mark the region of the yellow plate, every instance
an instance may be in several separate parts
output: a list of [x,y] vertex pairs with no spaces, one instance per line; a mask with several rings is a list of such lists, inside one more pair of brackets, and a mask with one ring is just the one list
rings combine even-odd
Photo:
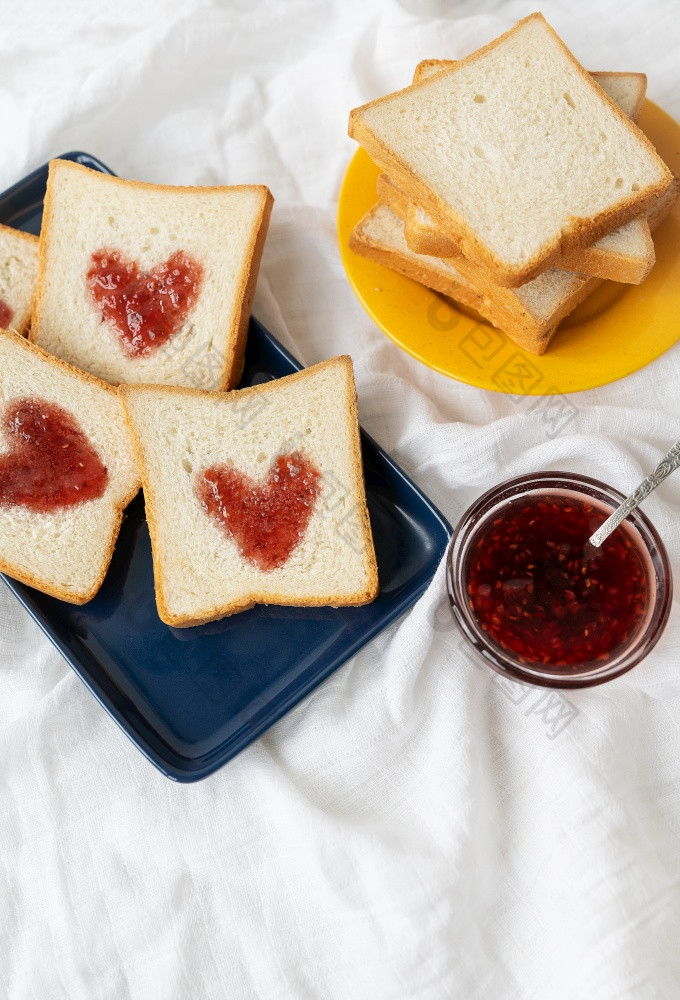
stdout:
[[[348,167],[340,193],[338,213],[338,238],[343,264],[356,295],[375,323],[400,347],[426,365],[450,377],[487,389],[523,395],[554,395],[593,388],[621,378],[644,367],[671,347],[680,336],[680,198],[654,237],[657,261],[649,277],[639,286],[606,282],[562,322],[545,355],[538,357],[527,353],[483,320],[461,310],[448,299],[403,276],[351,252],[347,246],[351,229],[376,201],[375,184],[379,170],[364,151],[359,148]],[[680,174],[680,126],[652,102],[646,101],[639,123],[673,171]]]

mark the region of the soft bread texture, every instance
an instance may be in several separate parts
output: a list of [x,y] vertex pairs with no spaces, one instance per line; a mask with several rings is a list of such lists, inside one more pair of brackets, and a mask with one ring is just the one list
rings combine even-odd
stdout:
[[[250,312],[273,200],[265,186],[181,188],[125,181],[64,160],[50,163],[40,250],[40,271],[30,338],[48,351],[114,384],[137,382],[190,386],[212,390],[233,387],[241,375]],[[125,354],[118,337],[91,298],[86,280],[91,254],[104,248],[116,249],[149,270],[182,249],[202,265],[204,273],[200,295],[177,334],[149,356],[132,358]]]
[[349,132],[412,200],[423,207],[464,255],[490,270],[499,284],[516,288],[560,261],[562,255],[588,245],[651,208],[668,187],[673,177],[651,144],[582,67],[539,13],[520,21],[513,29],[445,72],[351,111]]
[[[613,231],[587,247],[562,254],[561,265],[565,269],[620,282],[638,284],[647,277],[655,261],[654,246],[646,216],[642,216]],[[441,233],[433,219],[419,206],[408,199],[404,209],[400,208],[401,202],[393,202],[395,185],[384,184],[384,192],[379,191],[379,197],[404,219],[407,244],[415,252],[444,257],[459,257],[460,253],[455,243]],[[647,83],[646,75],[641,73],[620,73],[592,72],[591,76],[631,120],[637,122],[644,102]],[[412,82],[416,83],[453,67],[457,64],[455,60],[424,60],[416,68]]]
[[[377,569],[365,497],[352,360],[344,355],[271,383],[226,394],[146,386],[124,386],[120,388],[140,465],[153,553],[158,616],[169,625],[185,627],[218,619],[261,603],[289,605],[360,605],[372,601],[378,593]],[[303,538],[282,566],[266,572],[244,559],[235,543],[205,511],[195,493],[196,476],[212,465],[232,465],[255,481],[262,481],[278,456],[299,449],[320,471],[322,488]]]
[[[403,274],[469,307],[473,308],[527,351],[537,355],[544,353],[560,321],[600,285],[601,279],[555,269],[540,275],[520,288],[509,289],[486,282],[477,283],[454,268],[452,261],[415,253],[406,244],[403,221],[385,205],[378,202],[360,221],[351,234],[350,246],[355,252]],[[680,190],[680,181],[676,177],[649,218],[651,229],[655,229],[672,208]]]
[[[633,122],[637,123],[643,107],[647,86],[647,79],[646,74],[637,72],[625,72],[591,71],[590,75]],[[430,59],[421,61],[415,69],[412,83],[416,84],[458,65],[459,60],[440,60]]]
[[9,324],[10,328],[21,335],[25,334],[29,325],[38,274],[38,253],[39,241],[37,237],[0,224],[0,298],[11,310],[13,315]]
[[[74,368],[13,333],[0,331],[0,401],[3,409],[22,398],[40,398],[57,405],[73,415],[108,470],[108,486],[101,497],[48,513],[38,513],[21,506],[0,506],[0,571],[47,594],[74,604],[83,604],[96,594],[103,581],[111,559],[125,508],[139,490],[140,479],[120,399],[112,386]],[[7,453],[8,446],[4,438],[0,439],[0,453]]]

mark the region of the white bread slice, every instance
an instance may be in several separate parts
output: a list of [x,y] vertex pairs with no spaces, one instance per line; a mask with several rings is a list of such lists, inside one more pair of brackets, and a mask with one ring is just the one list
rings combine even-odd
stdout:
[[[489,283],[474,281],[454,268],[451,261],[415,253],[406,244],[403,222],[385,205],[378,202],[356,226],[350,237],[350,247],[356,252],[474,309],[528,352],[539,355],[544,353],[560,321],[601,284],[601,279],[556,269],[548,271],[517,289],[510,289]],[[680,181],[675,177],[671,185],[649,218],[652,229],[656,228],[673,206],[680,190]]]
[[[226,394],[210,394],[153,386],[124,386],[120,387],[141,470],[152,546],[158,614],[165,623],[179,627],[201,624],[247,609],[257,603],[309,606],[320,605],[358,605],[370,602],[378,593],[377,570],[365,498],[352,360],[344,355],[270,383]],[[318,470],[320,493],[311,502],[311,518],[284,562],[272,569],[263,569],[241,553],[241,546],[203,506],[197,492],[205,482],[204,472],[213,466],[235,469],[253,481],[253,496],[282,456],[300,454]],[[278,526],[265,516],[268,530]],[[226,501],[227,516],[237,516]],[[257,512],[256,498],[249,506]]]
[[[108,475],[105,492],[99,497],[43,514],[17,504],[0,503],[0,571],[52,596],[74,604],[83,604],[94,596],[101,586],[112,556],[124,509],[139,490],[140,479],[120,399],[111,386],[53,357],[12,332],[0,332],[0,399],[5,420],[9,408],[21,399],[38,399],[58,406],[73,417],[106,468]],[[4,434],[0,440],[0,460],[12,449]]]
[[671,183],[672,175],[651,144],[580,65],[539,13],[522,20],[513,29],[445,72],[351,111],[349,132],[412,200],[423,207],[466,257],[491,270],[497,283],[516,288],[560,261],[563,254],[584,247],[650,209]]
[[0,312],[2,316],[0,323],[22,335],[26,333],[30,320],[38,272],[38,251],[39,241],[37,237],[0,224]]
[[[272,204],[268,188],[261,186],[182,188],[126,181],[58,159],[50,164],[40,249],[40,272],[30,338],[52,353],[112,383],[139,382],[194,386],[209,390],[235,386],[241,374],[248,322]],[[181,250],[204,270],[196,301],[176,333],[146,356],[129,357],[117,331],[103,316],[100,306],[94,301],[87,280],[93,252],[115,250],[147,271],[161,266]]]
[[[619,282],[639,284],[647,277],[655,261],[654,245],[646,216],[640,216],[585,248],[578,248],[562,255],[561,266],[565,269]],[[382,194],[379,186],[378,194],[404,221],[407,244],[415,252],[444,257],[459,257],[460,253],[455,243],[442,234],[435,223],[422,208],[409,200],[404,214],[400,209],[401,201],[392,202],[394,185],[386,186]],[[645,99],[647,79],[644,73],[592,72],[591,76],[631,120],[637,122]],[[425,60],[418,64],[412,81],[416,83],[456,66],[456,60]]]

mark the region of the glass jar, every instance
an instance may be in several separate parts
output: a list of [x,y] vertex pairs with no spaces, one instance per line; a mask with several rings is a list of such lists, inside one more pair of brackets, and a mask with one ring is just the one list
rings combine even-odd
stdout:
[[[509,648],[493,635],[477,613],[468,590],[472,556],[482,551],[483,538],[489,537],[494,525],[503,525],[505,518],[538,500],[547,497],[571,498],[578,505],[585,503],[601,514],[598,524],[624,500],[623,495],[605,484],[588,477],[562,472],[545,472],[524,476],[502,483],[481,496],[464,514],[454,532],[447,555],[447,588],[453,615],[467,640],[493,669],[518,681],[556,688],[574,688],[594,685],[618,676],[635,666],[656,644],[667,621],[672,601],[672,579],[669,561],[664,545],[649,519],[638,509],[616,530],[625,532],[626,546],[635,553],[644,568],[645,586],[639,617],[624,641],[608,655],[560,665],[520,653]],[[546,507],[566,504],[567,500],[552,500]],[[497,600],[502,602],[504,590],[500,590]],[[531,616],[530,606],[525,615]],[[526,628],[533,627],[530,619]]]

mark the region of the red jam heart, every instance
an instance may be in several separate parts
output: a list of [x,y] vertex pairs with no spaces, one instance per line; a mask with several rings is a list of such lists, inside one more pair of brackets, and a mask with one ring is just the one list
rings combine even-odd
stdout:
[[647,573],[630,535],[621,527],[597,550],[588,545],[589,536],[604,522],[607,513],[578,496],[546,495],[519,497],[481,528],[470,548],[467,590],[470,609],[490,638],[525,661],[564,667],[597,661],[605,662],[618,652],[642,624],[648,602]]
[[14,316],[13,311],[5,301],[4,299],[0,298],[0,328],[4,329],[8,329]]
[[318,496],[321,490],[320,473],[300,451],[279,456],[261,485],[233,467],[210,467],[197,476],[196,492],[205,510],[217,520],[228,536],[235,541],[243,557],[264,571],[276,569],[284,564],[305,535]]
[[202,285],[203,267],[182,250],[178,250],[166,261],[148,271],[140,270],[139,265],[115,249],[102,249],[91,254],[91,265],[87,273],[88,286],[93,299],[100,309],[103,318],[116,330],[125,353],[131,357],[147,356],[164,344],[180,330],[197,299]]
[[2,429],[11,449],[0,457],[0,505],[25,507],[32,511],[44,513],[71,506],[102,496],[107,486],[108,474],[98,455],[73,417],[59,406],[40,399],[28,398],[11,403],[6,410]]

